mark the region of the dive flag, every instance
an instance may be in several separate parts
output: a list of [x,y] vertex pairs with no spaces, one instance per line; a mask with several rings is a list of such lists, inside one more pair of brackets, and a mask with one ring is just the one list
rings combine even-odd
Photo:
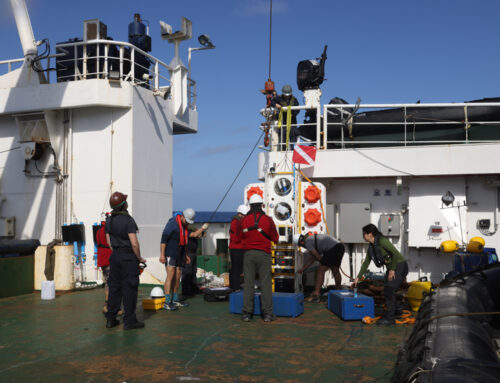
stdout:
[[316,152],[316,147],[314,146],[299,145],[295,144],[292,160],[293,163],[303,164],[313,166],[315,162]]

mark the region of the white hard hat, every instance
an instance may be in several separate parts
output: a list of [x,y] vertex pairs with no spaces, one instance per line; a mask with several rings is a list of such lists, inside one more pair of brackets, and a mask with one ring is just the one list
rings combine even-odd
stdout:
[[183,215],[187,222],[187,223],[192,224],[194,223],[195,213],[195,212],[192,208],[188,208],[183,211]]
[[240,204],[242,205],[239,205],[237,209],[237,213],[239,213],[245,215],[248,213],[249,209],[250,208],[246,205],[244,204]]
[[298,246],[300,241],[302,240],[304,236],[301,234],[295,234],[293,237],[293,245]]
[[164,291],[162,287],[157,286],[152,289],[150,294],[151,298],[161,298],[165,296]]
[[254,204],[263,203],[263,198],[258,194],[256,193],[252,195],[249,200],[249,204]]

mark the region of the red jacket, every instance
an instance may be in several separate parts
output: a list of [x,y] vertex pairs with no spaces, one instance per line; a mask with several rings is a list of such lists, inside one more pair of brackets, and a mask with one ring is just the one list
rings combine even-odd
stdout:
[[105,222],[102,222],[101,228],[97,231],[96,236],[96,242],[98,246],[97,253],[97,267],[104,267],[110,265],[109,259],[111,254],[111,250],[108,245],[106,237],[105,228]]
[[241,234],[241,224],[242,218],[240,218],[237,214],[232,220],[229,231],[230,235],[229,248],[232,249],[243,249],[243,244],[241,241],[241,235],[239,237],[238,234],[239,233]]
[[[241,221],[241,236],[244,250],[261,250],[271,254],[271,241],[277,243],[280,238],[273,220],[262,212],[263,211],[257,212],[250,211]],[[258,221],[258,231],[255,227],[255,221]]]

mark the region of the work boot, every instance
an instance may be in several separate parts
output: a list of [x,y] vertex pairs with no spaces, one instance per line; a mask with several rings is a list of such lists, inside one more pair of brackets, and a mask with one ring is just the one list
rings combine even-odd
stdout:
[[127,330],[143,328],[145,327],[145,324],[146,323],[137,321],[137,322],[127,325],[124,326],[124,329]]
[[107,319],[106,328],[112,328],[119,325],[121,323],[116,318],[110,319],[109,318]]
[[173,311],[177,310],[177,306],[172,303],[173,302],[169,302],[164,304],[164,309],[169,311]]
[[396,320],[392,319],[386,317],[384,317],[380,319],[375,323],[378,325],[382,326],[386,326],[395,325],[395,321]]
[[242,321],[247,322],[248,322],[252,319],[252,315],[247,313],[243,313],[242,316]]
[[276,320],[277,318],[275,314],[265,314],[264,317],[264,322],[271,322]]

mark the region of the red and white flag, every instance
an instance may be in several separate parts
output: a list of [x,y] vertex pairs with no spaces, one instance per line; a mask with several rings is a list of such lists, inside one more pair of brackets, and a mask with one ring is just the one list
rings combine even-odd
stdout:
[[303,164],[313,166],[315,162],[316,152],[316,146],[296,145],[294,146],[294,150],[292,158],[293,163]]

